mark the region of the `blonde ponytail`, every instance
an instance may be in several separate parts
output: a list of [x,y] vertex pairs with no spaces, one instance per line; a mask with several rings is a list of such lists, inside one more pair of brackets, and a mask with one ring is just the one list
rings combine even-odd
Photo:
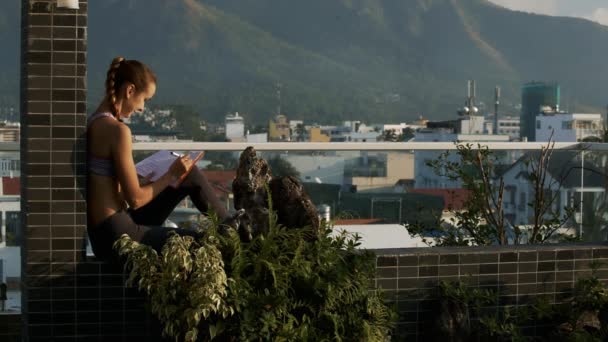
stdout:
[[107,73],[106,84],[106,94],[110,102],[112,112],[118,119],[118,113],[116,93],[116,75],[120,67],[122,62],[125,61],[125,58],[120,56],[113,59],[109,69]]

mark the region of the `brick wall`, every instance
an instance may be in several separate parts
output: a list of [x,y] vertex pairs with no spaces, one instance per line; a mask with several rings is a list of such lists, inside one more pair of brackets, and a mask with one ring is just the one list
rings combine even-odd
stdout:
[[0,341],[7,342],[16,342],[21,341],[21,327],[22,329],[21,320],[21,314],[8,314],[0,313]]
[[[598,262],[597,277],[608,283],[608,245],[576,245],[485,247],[436,248],[426,248],[391,250],[378,250],[376,285],[384,290],[387,300],[397,304],[399,315],[398,330],[398,340],[417,341],[428,341],[438,314],[436,306],[437,285],[439,281],[462,281],[473,287],[490,289],[499,294],[499,306],[528,304],[531,299],[540,295],[547,296],[554,302],[561,302],[570,295],[577,280],[592,275],[591,262]],[[526,333],[531,335],[542,334],[542,327],[531,326],[526,328]]]
[[122,270],[86,257],[85,252],[86,230],[86,141],[84,137],[87,113],[86,61],[87,57],[87,1],[80,1],[80,10],[56,8],[56,0],[22,0],[21,135],[22,207],[22,286],[23,338],[30,341],[67,340],[85,339],[89,341],[113,339],[122,341],[144,338],[159,331],[145,312],[143,299],[132,291],[124,289],[124,277]]

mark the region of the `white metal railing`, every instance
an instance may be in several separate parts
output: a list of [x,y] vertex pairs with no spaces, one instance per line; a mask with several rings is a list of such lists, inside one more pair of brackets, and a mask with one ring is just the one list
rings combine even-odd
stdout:
[[[432,151],[455,150],[457,145],[452,142],[328,142],[324,143],[318,142],[277,142],[257,143],[235,142],[139,142],[133,144],[133,150],[147,151],[168,149],[181,151],[185,150],[218,151],[241,151],[252,145],[257,151],[402,151],[423,150]],[[547,146],[547,142],[484,142],[466,141],[459,144],[471,144],[475,149],[478,144],[491,150],[538,150]],[[555,142],[554,149],[565,150],[608,151],[608,143],[587,143]]]
[[[182,151],[186,150],[199,151],[241,151],[252,145],[257,151],[405,151],[420,150],[433,151],[456,150],[457,146],[454,142],[275,142],[257,143],[235,142],[138,142],[133,144],[133,150],[142,151],[152,151],[165,149]],[[478,144],[491,150],[516,150],[527,151],[538,150],[547,146],[547,142],[487,142],[465,141],[458,144],[471,144],[474,149]],[[608,151],[608,143],[590,143],[556,142],[554,146],[555,150],[594,151]],[[20,144],[3,142],[0,145],[0,152],[15,152],[20,151]]]

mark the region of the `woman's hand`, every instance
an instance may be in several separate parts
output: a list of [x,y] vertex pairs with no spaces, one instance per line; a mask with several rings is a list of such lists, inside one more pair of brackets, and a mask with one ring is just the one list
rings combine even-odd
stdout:
[[168,172],[174,180],[178,179],[188,171],[192,168],[193,162],[188,153],[182,156],[177,158],[170,167]]

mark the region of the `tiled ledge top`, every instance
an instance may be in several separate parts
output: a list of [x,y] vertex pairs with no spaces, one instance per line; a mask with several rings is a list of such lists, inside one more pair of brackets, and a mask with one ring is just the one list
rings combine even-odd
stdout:
[[489,253],[512,252],[554,251],[571,250],[581,250],[608,249],[608,241],[601,243],[578,243],[556,244],[532,245],[485,246],[463,247],[421,247],[407,248],[385,249],[376,249],[370,250],[380,256],[418,255],[441,254],[472,254]]

